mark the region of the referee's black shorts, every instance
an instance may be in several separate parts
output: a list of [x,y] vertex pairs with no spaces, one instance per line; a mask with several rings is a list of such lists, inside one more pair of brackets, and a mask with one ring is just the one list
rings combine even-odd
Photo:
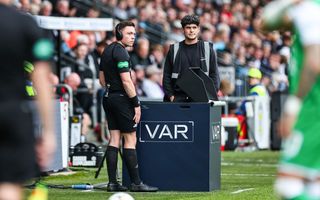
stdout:
[[36,163],[35,148],[35,140],[33,123],[32,118],[32,114],[28,103],[20,101],[13,101],[9,102],[0,102],[0,182],[21,183],[39,175],[39,169]]
[[109,130],[120,130],[121,133],[130,133],[136,131],[136,129],[137,125],[135,123],[133,119],[135,114],[134,108],[127,95],[126,94],[118,93],[109,93],[108,97],[104,97],[103,102],[103,106],[106,113],[106,116]]

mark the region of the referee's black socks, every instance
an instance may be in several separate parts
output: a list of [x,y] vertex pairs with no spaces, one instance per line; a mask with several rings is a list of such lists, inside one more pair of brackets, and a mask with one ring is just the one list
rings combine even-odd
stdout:
[[123,151],[123,158],[128,170],[131,181],[133,183],[137,185],[138,185],[142,182],[141,181],[139,174],[137,158],[136,150],[134,149],[130,149],[124,148]]
[[117,147],[109,146],[107,148],[106,162],[107,160],[107,170],[109,179],[109,183],[117,183],[116,173],[117,167],[118,155],[118,151],[119,149]]

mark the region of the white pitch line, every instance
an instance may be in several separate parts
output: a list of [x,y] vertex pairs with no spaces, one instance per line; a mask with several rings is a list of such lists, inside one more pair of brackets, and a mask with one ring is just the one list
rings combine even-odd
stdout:
[[253,190],[255,188],[246,188],[248,189],[243,189],[232,192],[230,193],[232,194],[236,194],[241,193],[247,191]]
[[268,164],[264,163],[266,164],[252,163],[240,163],[226,162],[222,162],[221,165],[224,166],[233,166],[237,165],[238,166],[251,166],[266,167],[276,167],[279,165],[277,164]]
[[93,192],[93,189],[89,189],[91,190],[81,190],[81,192],[85,192],[85,193],[89,192]]
[[276,175],[272,174],[246,174],[234,173],[226,174],[228,173],[223,173],[220,175],[227,176],[248,176],[263,177],[273,177]]

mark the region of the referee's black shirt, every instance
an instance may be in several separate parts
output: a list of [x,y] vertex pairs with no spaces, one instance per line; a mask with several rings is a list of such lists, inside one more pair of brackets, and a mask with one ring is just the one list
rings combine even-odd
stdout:
[[106,84],[108,88],[110,93],[115,92],[121,92],[125,94],[126,93],[121,80],[120,73],[126,72],[130,72],[131,67],[130,58],[130,57],[127,51],[120,43],[116,42],[114,42],[106,47],[102,55],[101,60],[100,67],[100,71],[103,71],[105,78]]

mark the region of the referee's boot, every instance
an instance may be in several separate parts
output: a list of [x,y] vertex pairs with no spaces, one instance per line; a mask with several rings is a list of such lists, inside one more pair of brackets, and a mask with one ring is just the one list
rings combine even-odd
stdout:
[[115,183],[111,183],[109,182],[107,186],[107,191],[110,192],[120,192],[127,191],[128,189],[128,188],[124,186],[117,182]]
[[140,184],[136,184],[132,183],[130,187],[130,191],[133,192],[157,192],[158,190],[158,188],[156,187],[149,186],[141,182]]

